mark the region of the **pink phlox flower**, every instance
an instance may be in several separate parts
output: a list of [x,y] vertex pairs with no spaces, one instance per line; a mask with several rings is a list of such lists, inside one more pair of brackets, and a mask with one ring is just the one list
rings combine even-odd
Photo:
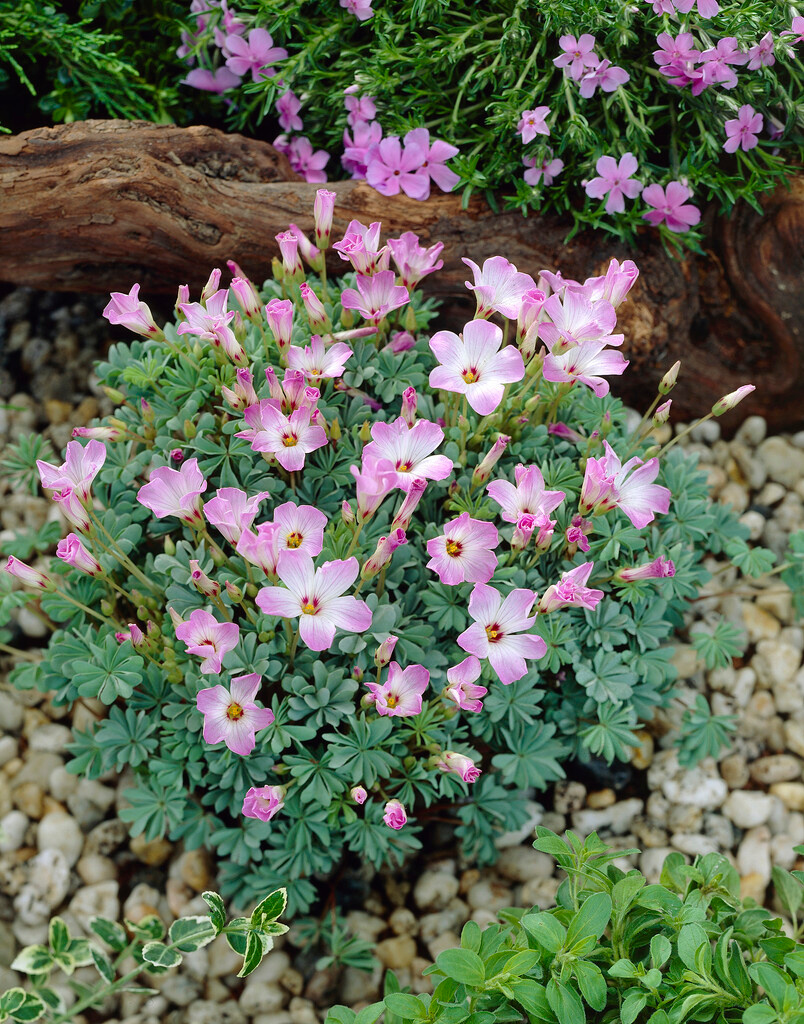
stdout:
[[352,14],[360,21],[365,21],[373,17],[374,13],[371,7],[372,0],[339,0],[341,8],[344,8]]
[[245,817],[253,818],[267,822],[284,807],[284,798],[285,792],[282,787],[266,785],[262,787],[251,787],[245,795],[242,808],[242,812]]
[[65,492],[74,495],[81,503],[86,504],[89,500],[90,490],[92,482],[106,461],[106,448],[102,441],[92,439],[84,446],[78,441],[70,441],[66,446],[64,463],[57,467],[43,460],[37,460],[36,464],[40,477],[42,487],[51,490]]
[[638,162],[632,153],[625,153],[618,162],[612,156],[604,156],[598,159],[596,167],[599,176],[588,181],[584,187],[588,196],[599,199],[607,196],[605,207],[607,213],[623,213],[625,208],[624,197],[632,199],[639,195],[643,187],[641,183],[632,179],[638,168]]
[[553,59],[553,64],[560,68],[566,68],[573,79],[579,80],[587,69],[596,67],[600,60],[594,52],[595,36],[584,32],[577,40],[574,35],[566,34],[559,37],[559,44],[563,52],[557,57]]
[[[423,160],[420,170],[444,192],[451,192],[460,180],[460,176],[446,166],[446,161],[457,155],[459,151],[457,147],[442,140],[430,140],[429,130],[425,128],[415,128],[405,134],[404,139],[405,146],[414,145],[420,148],[423,153]],[[429,198],[429,180],[424,198]]]
[[427,174],[420,171],[426,155],[421,147],[413,143],[403,146],[399,138],[395,136],[388,136],[371,148],[367,155],[366,182],[385,196],[397,195],[401,191],[411,198],[421,200],[427,198],[429,191],[429,178]]
[[363,448],[364,457],[371,456],[377,459],[387,459],[395,469],[397,476],[396,486],[407,491],[416,477],[434,480],[443,480],[452,472],[453,461],[445,456],[432,454],[443,442],[444,432],[440,426],[425,419],[418,419],[412,428],[408,427],[404,420],[400,417],[390,423],[376,422],[371,427],[372,441]]
[[773,66],[776,59],[774,53],[774,42],[772,32],[767,32],[757,43],[750,47],[748,53],[749,61],[747,67],[751,70],[755,70],[763,66]]
[[621,67],[614,65],[608,60],[603,60],[597,66],[586,71],[580,80],[580,86],[579,90],[581,97],[587,99],[592,97],[598,87],[606,93],[610,93],[630,80],[630,74]]
[[276,570],[285,587],[274,586],[262,588],[257,594],[256,603],[263,613],[286,618],[299,618],[299,635],[307,647],[315,651],[326,650],[332,645],[337,627],[349,632],[364,632],[371,624],[372,613],[365,602],[354,597],[342,595],[354,582],[360,570],[356,557],[326,562],[316,569],[310,556],[298,551],[285,550],[280,552]]
[[189,71],[180,84],[184,84],[202,91],[206,91],[221,95],[225,92],[236,87],[240,84],[240,77],[225,66],[221,66],[213,71],[205,68],[195,68]]
[[256,82],[267,77],[272,77],[275,73],[271,65],[288,57],[287,49],[273,46],[272,36],[266,29],[254,28],[249,32],[247,40],[235,33],[226,37],[226,50],[231,55],[226,58],[226,66],[236,74],[242,76],[251,71],[252,80]]
[[357,290],[350,288],[344,289],[341,295],[341,306],[346,309],[353,309],[376,327],[388,313],[408,303],[411,297],[406,287],[395,284],[395,273],[390,270],[382,270],[370,276],[358,273],[357,278]]
[[804,16],[795,16],[792,18],[791,29],[782,31],[780,35],[784,37],[791,36],[790,43],[794,45],[804,42]]
[[222,670],[222,658],[236,647],[239,640],[239,626],[235,623],[219,623],[212,614],[202,609],[194,609],[189,619],[176,625],[176,637],[184,642],[188,653],[202,657],[201,674],[220,674]]
[[589,342],[585,342],[560,354],[549,353],[545,358],[543,366],[543,376],[545,380],[556,383],[572,383],[579,382],[586,385],[599,397],[603,397],[609,393],[610,385],[603,375],[621,375],[629,364],[620,351],[609,349],[604,340]]
[[340,259],[351,262],[358,274],[369,275],[388,270],[391,252],[388,246],[380,246],[381,222],[372,222],[368,228],[359,221],[351,220],[343,239],[333,244],[332,248],[339,253]]
[[466,287],[475,293],[477,308],[476,316],[486,318],[495,311],[510,319],[517,319],[524,293],[535,288],[536,284],[529,274],[518,272],[516,266],[500,255],[484,260],[482,268],[466,257],[461,260],[473,271],[474,282],[465,282]]
[[319,335],[312,335],[309,347],[290,346],[287,354],[288,366],[302,372],[307,380],[314,381],[339,377],[344,373],[346,361],[353,355],[352,349],[345,343],[337,342],[327,347]]
[[563,282],[565,286],[563,298],[557,293],[550,296],[543,305],[543,313],[550,318],[540,323],[539,336],[550,351],[557,354],[585,343],[599,342],[604,345],[619,346],[624,340],[622,335],[615,335],[611,333],[616,325],[616,313],[611,302],[605,299],[590,299],[584,286],[572,287],[572,282]]
[[645,580],[657,578],[672,578],[675,574],[675,565],[673,561],[659,556],[651,562],[638,566],[620,569],[615,573],[615,579],[625,582],[633,582],[639,580]]
[[659,49],[653,52],[654,60],[660,67],[677,62],[697,61],[701,53],[695,48],[693,33],[685,32],[680,33],[674,38],[669,32],[662,32],[655,38]]
[[527,156],[523,158],[523,165],[528,169],[523,173],[525,182],[535,187],[539,185],[543,176],[545,186],[550,186],[564,167],[563,161],[558,158],[553,158],[553,151],[548,149],[548,156],[540,160],[535,156]]
[[532,109],[522,111],[516,130],[521,135],[523,144],[527,145],[535,138],[537,134],[550,135],[550,129],[546,123],[546,117],[550,112],[549,106],[539,106]]
[[498,563],[494,550],[499,545],[499,535],[496,527],[491,523],[471,518],[467,511],[443,526],[443,533],[427,542],[427,553],[431,556],[426,567],[437,573],[442,584],[453,585],[466,582],[477,583],[488,583],[493,576]]
[[438,258],[444,247],[443,243],[438,243],[428,248],[421,247],[419,236],[412,232],[406,231],[398,238],[388,239],[388,246],[395,264],[398,270],[402,285],[410,291],[424,277],[443,267],[443,260]]
[[647,3],[651,4],[654,14],[675,14],[675,8],[673,0],[646,0]]
[[695,65],[692,61],[674,60],[660,68],[660,73],[668,79],[669,83],[679,88],[691,87],[692,96],[697,96],[707,88],[709,84],[703,70]]
[[299,136],[290,141],[288,156],[292,169],[305,178],[308,183],[326,183],[328,179],[324,169],[330,158],[330,154],[323,150],[314,150],[312,144],[306,136]]
[[523,515],[548,514],[557,508],[565,499],[565,492],[545,490],[543,476],[538,466],[518,464],[515,468],[515,485],[506,480],[491,481],[486,487],[487,494],[501,507],[501,518],[510,523],[517,523]]
[[323,548],[323,536],[328,520],[323,512],[311,505],[298,505],[290,501],[274,508],[273,521],[277,528],[278,549],[298,550],[312,557],[318,556]]
[[345,170],[357,179],[365,179],[367,169],[368,155],[372,148],[380,142],[383,136],[382,126],[376,121],[356,121],[352,126],[352,135],[344,128],[343,143],[344,150],[341,158],[341,162]]
[[758,134],[762,131],[764,122],[762,115],[756,112],[750,104],[740,106],[737,118],[727,120],[725,124],[726,140],[723,144],[723,149],[729,153],[733,153],[740,147],[744,152],[756,147],[758,140]]
[[539,613],[546,613],[569,606],[594,609],[604,595],[604,591],[588,588],[586,585],[594,565],[594,562],[586,562],[570,571],[563,573],[558,583],[548,587],[539,602],[538,609]]
[[700,210],[695,206],[686,202],[692,195],[692,190],[677,180],[668,184],[666,189],[657,184],[652,184],[643,189],[642,198],[647,205],[654,208],[642,216],[655,227],[664,222],[669,230],[682,233],[700,222],[701,216]]
[[740,51],[736,37],[724,37],[718,41],[715,47],[703,51],[700,58],[705,84],[720,84],[726,89],[734,88],[737,83],[737,76],[731,67],[745,64],[748,60],[748,55]]
[[311,407],[302,405],[287,416],[276,408],[276,403],[271,399],[263,399],[257,404],[246,409],[243,416],[249,428],[239,432],[234,436],[248,440],[255,451],[273,453],[281,466],[288,471],[295,471],[304,468],[306,455],[328,443],[324,428],[311,422]]
[[537,596],[533,591],[526,589],[514,589],[504,599],[496,589],[478,582],[474,587],[470,597],[468,609],[474,623],[458,636],[457,642],[460,647],[479,658],[487,658],[501,682],[506,686],[524,676],[527,671],[526,659],[537,659],[543,657],[547,649],[544,639],[528,632],[536,621],[536,616],[529,615]]
[[470,757],[451,751],[444,751],[434,757],[435,767],[447,773],[456,774],[465,782],[470,784],[476,782],[482,773]]
[[387,826],[395,830],[400,830],[407,822],[407,815],[404,806],[399,800],[394,799],[388,801],[385,806],[383,816],[383,820]]
[[286,131],[301,131],[303,128],[303,121],[298,115],[302,105],[300,98],[291,90],[289,90],[276,100],[276,109],[279,116],[279,124]]
[[391,661],[388,667],[388,674],[385,683],[381,684],[370,682],[366,684],[376,711],[381,716],[411,717],[419,714],[422,709],[422,698],[429,682],[430,672],[421,665],[410,665],[403,670],[397,662]]
[[256,530],[244,529],[238,539],[235,549],[246,561],[261,568],[264,573],[272,578],[276,577],[278,559],[280,550],[286,550],[286,545],[280,546],[279,526],[273,522],[257,524]]
[[137,493],[138,502],[151,510],[159,519],[174,515],[189,524],[197,525],[203,522],[202,506],[200,495],[207,489],[207,482],[200,471],[197,458],[192,458],[183,463],[178,470],[166,466],[157,468],[151,471],[148,483],[140,487]]
[[697,11],[700,17],[704,19],[710,19],[718,14],[720,9],[719,3],[715,0],[673,0],[674,7],[682,13],[689,13],[693,6],[697,5]]
[[488,688],[475,684],[481,673],[481,663],[477,657],[470,655],[461,662],[447,670],[447,677],[448,685],[444,692],[444,696],[455,703],[462,710],[476,713],[482,710],[482,699],[488,692]]
[[136,334],[146,337],[152,337],[157,336],[161,333],[154,320],[148,305],[139,299],[140,284],[133,285],[129,293],[114,292],[110,293],[110,300],[104,309],[102,315],[113,325],[121,324]]
[[364,521],[372,516],[385,498],[397,485],[397,475],[393,462],[386,458],[378,457],[364,449],[361,468],[351,464],[350,471],[355,479],[357,507],[360,518]]
[[642,529],[654,519],[656,511],[663,514],[668,512],[671,493],[668,488],[653,483],[659,472],[659,462],[656,457],[645,462],[635,455],[623,465],[608,442],[604,441],[605,455],[600,458],[589,457],[586,464],[584,480],[579,501],[579,510],[583,516],[594,510],[596,514],[606,512],[616,507],[621,509],[635,527]]
[[503,333],[498,326],[483,319],[475,319],[466,324],[461,336],[449,331],[439,331],[431,337],[429,344],[439,363],[429,374],[430,387],[465,395],[472,409],[482,415],[488,415],[498,407],[503,397],[505,384],[521,381],[525,373],[523,358],[519,350],[513,346],[502,347]]
[[347,123],[354,128],[359,122],[370,122],[375,119],[377,112],[375,99],[370,96],[360,96],[356,94],[359,87],[354,85],[345,90],[344,105],[347,111]]
[[103,570],[99,562],[87,549],[77,534],[71,532],[67,537],[59,541],[56,550],[56,556],[72,567],[88,575],[95,577],[103,574]]
[[255,733],[265,728],[274,721],[274,714],[270,709],[260,708],[254,701],[261,682],[261,676],[256,672],[232,678],[228,689],[222,684],[200,690],[196,698],[197,709],[204,715],[203,736],[206,743],[215,744],[223,741],[230,750],[244,756],[250,754],[256,744]]

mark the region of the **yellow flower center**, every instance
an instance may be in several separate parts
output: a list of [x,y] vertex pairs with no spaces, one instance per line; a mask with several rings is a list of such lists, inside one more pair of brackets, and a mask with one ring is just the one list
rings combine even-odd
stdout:
[[293,435],[288,434],[283,436],[282,442],[285,447],[295,447],[298,443],[298,438]]
[[446,545],[446,553],[452,557],[456,557],[460,555],[462,548],[461,543],[451,540],[447,540]]
[[472,369],[467,369],[462,373],[462,377],[464,381],[468,384],[475,383],[478,379],[478,375],[476,370]]
[[411,463],[405,462],[399,462],[396,467],[397,471],[406,472],[410,471],[411,467]]
[[494,643],[498,642],[502,637],[502,632],[497,624],[493,624],[485,627],[485,629],[489,642]]
[[232,702],[227,709],[227,716],[230,721],[235,721],[241,718],[244,713],[244,709],[239,704]]
[[300,547],[303,541],[303,536],[299,531],[295,531],[287,535],[286,540],[288,548],[292,548],[294,549]]
[[307,602],[302,605],[301,609],[302,613],[311,615],[316,613],[316,608],[314,602]]
[[397,697],[393,695],[389,695],[386,699],[386,707],[393,709],[398,705],[399,701]]

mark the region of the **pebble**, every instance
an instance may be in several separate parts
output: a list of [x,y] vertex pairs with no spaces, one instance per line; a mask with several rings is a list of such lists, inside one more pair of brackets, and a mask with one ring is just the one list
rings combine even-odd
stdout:
[[205,1000],[196,1000],[187,1008],[185,1018],[186,1024],[247,1024],[247,1017],[238,1004],[232,1001],[221,1003]]
[[262,981],[253,977],[248,980],[238,1001],[239,1006],[247,1016],[253,1016],[258,1013],[270,1013],[282,1009],[287,1000],[287,994],[275,983]]
[[582,810],[572,815],[572,821],[573,829],[583,836],[588,835],[594,831],[606,830],[616,835],[622,835],[629,831],[635,818],[644,811],[644,801],[637,798],[630,798],[599,810],[591,809]]
[[24,710],[21,704],[16,701],[13,695],[4,690],[0,690],[0,730],[9,733],[16,733],[21,729],[24,715]]
[[88,923],[93,916],[103,916],[117,921],[120,913],[119,885],[116,879],[85,886],[79,890],[73,898],[69,906],[70,910],[81,923]]
[[753,874],[760,875],[766,886],[771,880],[770,831],[767,827],[762,826],[748,830],[738,848],[736,856],[737,866],[741,876]]
[[68,727],[55,723],[48,723],[37,727],[30,737],[29,745],[32,750],[43,751],[48,751],[61,754],[65,752],[67,746],[72,740],[72,732]]
[[143,863],[150,866],[160,866],[168,860],[174,847],[170,842],[163,838],[147,841],[142,833],[131,838],[129,846],[133,854]]
[[460,936],[453,931],[448,931],[437,936],[427,944],[428,951],[432,959],[436,960],[439,954],[447,949],[455,948],[460,946]]
[[737,790],[742,789],[746,784],[750,777],[749,770],[745,756],[739,753],[735,753],[728,756],[721,761],[720,766],[720,773],[730,789]]
[[773,783],[770,788],[770,793],[780,799],[789,810],[799,812],[804,811],[804,783],[787,781]]
[[749,829],[764,824],[771,815],[773,808],[773,799],[769,794],[757,791],[739,790],[734,790],[729,795],[723,805],[722,809],[725,816],[740,828]]
[[495,869],[503,878],[515,882],[523,883],[535,879],[546,879],[552,876],[554,869],[554,860],[546,854],[527,846],[510,847],[502,853],[495,865]]
[[18,850],[22,845],[29,822],[27,816],[17,809],[10,811],[0,819],[0,853],[8,853]]
[[435,870],[427,870],[418,879],[413,890],[414,901],[420,909],[431,910],[443,909],[458,894],[460,884],[458,879],[453,875]]
[[495,845],[498,850],[502,850],[512,846],[520,845],[525,840],[532,839],[537,826],[543,823],[545,811],[544,807],[535,801],[529,800],[524,803],[528,816],[525,822],[520,828],[504,833],[495,839]]
[[585,786],[580,782],[575,780],[560,780],[555,784],[553,802],[554,810],[563,815],[569,814],[581,810],[585,803],[587,791]]
[[765,439],[759,446],[756,454],[766,467],[770,479],[789,489],[793,489],[804,476],[804,451],[791,445],[783,437],[775,436]]
[[511,890],[500,883],[483,879],[474,885],[467,894],[467,902],[472,910],[484,909],[493,912],[512,905],[512,897]]
[[751,661],[751,666],[755,671],[760,685],[771,688],[777,683],[793,679],[801,665],[801,651],[791,644],[778,639],[760,640],[757,644],[757,650]]
[[716,840],[712,837],[698,833],[678,833],[671,836],[670,842],[673,847],[683,853],[695,856],[699,855],[703,856],[709,853],[713,853],[718,851],[718,845]]
[[792,781],[801,778],[801,763],[796,757],[786,754],[776,754],[760,758],[752,763],[750,767],[750,775],[758,783],[769,786],[775,783]]
[[804,758],[804,722],[797,719],[788,719],[784,725],[784,734],[786,745],[792,752]]
[[417,952],[416,941],[409,935],[399,935],[384,940],[378,943],[375,948],[375,954],[384,965],[390,969],[408,968]]
[[756,447],[764,441],[767,433],[767,424],[764,417],[754,415],[746,418],[735,433],[735,439],[741,443],[752,447]]
[[77,822],[70,815],[62,813],[53,813],[45,816],[40,822],[37,832],[37,845],[40,850],[53,849],[60,850],[64,855],[70,868],[76,864],[81,854],[84,844],[84,836]]
[[675,777],[665,780],[661,787],[667,799],[674,803],[688,803],[704,809],[715,809],[721,806],[727,795],[728,789],[725,781],[719,777],[707,773],[698,768],[683,772],[679,777]]
[[419,929],[419,923],[415,914],[406,907],[397,907],[392,913],[388,922],[395,935],[408,935],[415,936]]
[[753,643],[774,638],[781,632],[781,624],[772,614],[751,601],[743,601],[741,605],[743,621],[747,631],[749,640]]
[[587,796],[587,807],[594,810],[607,808],[616,803],[617,797],[613,789],[607,788],[598,791],[590,792]]
[[64,854],[59,849],[47,849],[37,854],[28,862],[31,884],[42,898],[46,905],[52,910],[56,909],[65,900],[70,888],[70,867]]
[[115,879],[117,875],[117,866],[111,859],[97,854],[90,854],[79,859],[76,865],[76,871],[84,883],[88,885]]
[[0,736],[0,767],[4,766],[17,757],[19,747],[19,743],[15,737],[8,735]]
[[199,848],[187,851],[180,856],[177,862],[179,874],[183,882],[196,892],[200,893],[210,888],[214,879],[211,856],[206,850]]
[[662,867],[668,855],[675,851],[670,847],[655,847],[641,852],[639,866],[647,880],[648,884],[654,884],[658,883],[661,873]]

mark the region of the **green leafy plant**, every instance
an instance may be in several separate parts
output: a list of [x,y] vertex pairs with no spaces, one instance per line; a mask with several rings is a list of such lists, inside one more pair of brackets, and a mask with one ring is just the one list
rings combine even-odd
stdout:
[[489,1024],[527,1020],[536,1024],[620,1024],[716,1021],[720,1024],[800,1024],[804,1017],[804,955],[799,914],[802,903],[804,873],[773,869],[777,895],[793,923],[795,938],[784,933],[781,920],[750,900],[740,900],[740,877],[726,858],[718,854],[701,855],[689,866],[678,852],[667,857],[659,884],[649,884],[639,870],[622,871],[611,862],[624,854],[608,847],[594,834],[584,841],[569,831],[564,839],[540,826],[534,847],[553,856],[567,875],[557,891],[557,906],[550,910],[505,909],[498,914],[501,922],[482,929],[472,921],[463,928],[460,948],[444,950],[427,971],[435,986],[432,994],[413,995],[401,990],[394,973],[388,972],[383,999],[357,1012],[340,1005],[329,1010],[326,1024],[372,1024],[384,1014],[385,1024]]
[[[89,938],[71,936],[64,921],[57,917],[50,920],[47,945],[26,946],[10,965],[12,969],[26,974],[30,981],[30,989],[15,987],[0,994],[0,1021],[30,1022],[41,1021],[45,1024],[60,1024],[101,1006],[108,996],[126,992],[154,994],[157,990],[147,987],[148,976],[156,976],[180,965],[184,954],[198,950],[223,934],[232,950],[244,958],[238,977],[245,977],[254,971],[273,946],[275,936],[283,934],[289,929],[278,920],[285,910],[287,902],[286,890],[279,889],[264,897],[249,916],[228,920],[224,904],[218,893],[206,891],[202,895],[209,908],[209,914],[177,918],[167,930],[157,915],[150,915],[135,923],[125,920],[122,924],[100,916],[93,917],[87,924],[93,935]],[[54,972],[62,972],[78,998],[68,1007],[51,979]],[[99,979],[93,984],[77,983],[72,976],[77,967],[95,966]],[[137,965],[127,970],[124,965],[132,957]]]

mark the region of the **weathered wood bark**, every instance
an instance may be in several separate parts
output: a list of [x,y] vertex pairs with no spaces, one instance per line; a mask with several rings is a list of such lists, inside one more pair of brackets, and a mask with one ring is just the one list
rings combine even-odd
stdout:
[[[338,193],[334,231],[342,232],[350,219],[381,220],[386,237],[412,229],[427,243],[444,241],[444,269],[426,280],[426,290],[445,300],[445,320],[460,325],[474,308],[463,283],[468,275],[460,257],[482,260],[501,253],[531,275],[546,267],[579,279],[602,271],[611,257],[636,259],[641,271],[640,281],[618,316],[636,372],[627,372],[619,392],[639,406],[646,403],[663,371],[678,357],[684,362],[683,384],[673,397],[682,414],[701,414],[719,396],[750,380],[758,390],[741,408],[741,413],[762,412],[774,427],[804,424],[804,319],[801,312],[804,272],[804,178],[798,177],[790,191],[780,190],[766,200],[764,217],[745,207],[709,224],[707,256],[670,259],[653,234],[646,232],[633,252],[601,233],[585,233],[564,244],[568,224],[556,217],[493,212],[479,199],[462,212],[458,197],[437,193],[425,204],[401,196],[387,199],[360,182],[338,182],[330,186]],[[19,284],[78,291],[127,290],[134,281],[142,283],[142,295],[173,294],[179,282],[199,287],[212,267],[234,257],[256,280],[266,276],[278,248],[273,237],[291,222],[310,230],[315,186],[300,181],[284,158],[266,144],[200,126],[185,129],[136,122],[92,121],[28,132],[0,140],[0,277]],[[333,273],[348,266],[335,258]]]

